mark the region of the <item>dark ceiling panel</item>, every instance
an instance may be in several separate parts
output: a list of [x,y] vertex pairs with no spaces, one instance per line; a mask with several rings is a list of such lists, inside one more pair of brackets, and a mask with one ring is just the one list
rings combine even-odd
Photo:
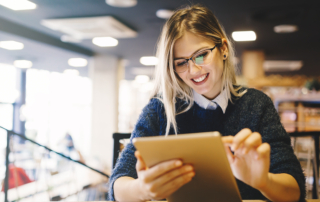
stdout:
[[10,33],[14,35],[21,36],[35,41],[40,42],[54,46],[71,51],[79,53],[86,55],[91,56],[94,54],[92,51],[72,44],[66,43],[64,43],[60,40],[54,37],[44,34],[43,33],[19,24],[0,18],[0,31]]
[[[253,42],[235,42],[235,46],[238,58],[241,58],[242,51],[255,49],[264,50],[266,54],[266,59],[289,60],[304,60],[304,67],[298,73],[309,75],[320,75],[318,57],[319,53],[320,41],[318,38],[320,35],[320,26],[318,26],[320,19],[320,0],[270,0],[266,1],[246,0],[227,0],[223,1],[201,0],[138,0],[138,4],[134,7],[130,8],[117,8],[107,5],[104,0],[31,0],[39,6],[36,10],[28,11],[13,11],[0,6],[0,17],[47,35],[56,39],[57,44],[62,34],[54,31],[42,26],[39,22],[43,19],[85,17],[110,15],[114,17],[138,32],[138,37],[130,39],[119,39],[119,46],[110,48],[101,48],[92,44],[91,40],[85,40],[79,44],[74,45],[94,52],[111,54],[128,60],[128,68],[142,66],[139,62],[141,56],[151,55],[155,54],[156,43],[162,27],[165,21],[157,18],[155,14],[157,10],[162,8],[171,9],[175,9],[187,4],[194,3],[200,3],[210,8],[215,14],[223,25],[229,37],[233,31],[242,30],[254,30],[257,34],[257,40]],[[283,23],[295,24],[299,26],[299,31],[291,34],[275,34],[272,27]]]

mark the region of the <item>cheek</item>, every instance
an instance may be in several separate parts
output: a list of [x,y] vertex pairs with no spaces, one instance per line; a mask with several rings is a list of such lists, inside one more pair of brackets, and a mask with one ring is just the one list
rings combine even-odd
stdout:
[[[186,73],[181,73],[177,75],[180,77],[181,81],[182,80],[186,83],[188,81]],[[177,79],[178,79],[178,78],[177,77]]]
[[218,77],[222,76],[224,65],[223,61],[218,61],[220,62],[214,63],[212,68],[216,75],[216,77]]
[[222,62],[221,66],[218,67],[218,72],[219,76],[222,76],[224,64]]

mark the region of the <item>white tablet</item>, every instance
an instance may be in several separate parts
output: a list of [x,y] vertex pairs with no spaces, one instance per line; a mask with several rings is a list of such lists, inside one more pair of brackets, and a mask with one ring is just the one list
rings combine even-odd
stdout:
[[221,136],[219,132],[207,132],[203,133],[184,134],[165,136],[147,137],[135,138],[133,141],[134,145],[139,152],[149,168],[161,162],[173,159],[181,159],[184,163],[194,165],[195,175],[191,181],[172,194],[167,200],[170,202],[194,202],[198,201],[205,202],[242,202],[241,197],[238,189],[237,184],[230,167],[223,144],[221,140]]

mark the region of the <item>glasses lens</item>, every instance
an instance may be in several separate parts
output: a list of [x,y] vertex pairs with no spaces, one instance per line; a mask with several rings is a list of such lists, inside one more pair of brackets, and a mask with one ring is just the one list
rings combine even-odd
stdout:
[[186,71],[188,67],[188,63],[186,59],[178,59],[180,60],[175,60],[174,63],[175,71],[179,73],[182,72]]
[[211,57],[211,50],[205,50],[203,51],[202,51],[193,56],[193,61],[194,61],[196,65],[205,65],[209,63],[210,63]]

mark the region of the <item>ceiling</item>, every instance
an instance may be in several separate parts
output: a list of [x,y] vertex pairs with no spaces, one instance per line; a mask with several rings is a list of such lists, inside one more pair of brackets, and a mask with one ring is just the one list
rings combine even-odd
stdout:
[[[38,5],[37,9],[25,11],[14,11],[0,6],[0,40],[6,40],[12,37],[24,43],[26,48],[20,51],[12,51],[0,50],[0,63],[4,63],[17,58],[31,58],[39,63],[37,68],[45,68],[56,72],[69,67],[66,62],[69,57],[89,57],[97,53],[114,55],[128,60],[126,79],[131,79],[135,76],[129,73],[131,68],[144,66],[139,63],[140,57],[154,55],[157,41],[161,29],[165,21],[156,17],[155,13],[159,9],[175,9],[190,3],[200,3],[210,8],[218,18],[229,36],[233,31],[248,30],[254,30],[257,35],[257,40],[253,42],[235,42],[237,57],[241,58],[242,50],[265,50],[266,60],[303,60],[304,65],[299,71],[285,72],[281,74],[304,74],[310,76],[320,76],[319,60],[320,34],[320,0],[271,0],[267,1],[247,0],[227,0],[223,1],[201,0],[139,0],[136,6],[129,8],[117,8],[107,5],[104,0],[30,0]],[[112,16],[134,30],[138,33],[137,38],[119,39],[119,46],[104,48],[93,45],[90,39],[77,44],[65,43],[60,41],[62,33],[51,30],[41,25],[40,20],[45,19],[87,17],[94,16]],[[289,34],[277,34],[273,31],[273,27],[280,24],[294,24],[299,26],[299,31]],[[86,68],[81,69],[82,75],[86,74]]]

